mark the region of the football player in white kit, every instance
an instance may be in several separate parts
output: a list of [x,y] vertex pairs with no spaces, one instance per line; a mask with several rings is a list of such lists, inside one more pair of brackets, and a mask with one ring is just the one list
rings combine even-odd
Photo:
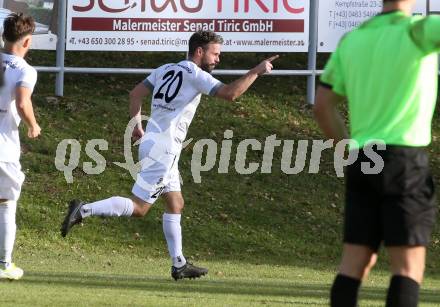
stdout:
[[[67,214],[61,228],[61,236],[66,236],[72,226],[91,216],[125,216],[144,217],[160,195],[165,198],[166,206],[163,216],[163,229],[172,263],[171,274],[173,279],[194,278],[207,274],[208,270],[194,265],[186,261],[182,251],[181,213],[184,206],[184,200],[181,193],[178,163],[183,141],[201,98],[201,94],[211,95],[232,101],[244,93],[259,76],[272,71],[271,61],[279,56],[274,56],[262,62],[240,78],[229,84],[224,84],[209,74],[219,62],[222,37],[210,31],[200,31],[193,34],[189,41],[188,59],[177,63],[166,64],[156,69],[142,82],[137,85],[130,93],[130,116],[136,119],[136,125],[132,135],[134,139],[141,139],[139,155],[141,161],[141,170],[132,190],[132,199],[118,196],[95,202],[86,204],[78,200],[71,200]],[[143,99],[152,94],[150,118],[144,132],[141,122],[141,106]]]
[[40,134],[41,130],[35,118],[31,101],[31,97],[37,78],[37,71],[24,60],[32,41],[32,34],[35,28],[35,23],[31,17],[20,14],[12,13],[5,19],[3,30],[4,49],[1,55],[4,74],[4,84],[0,91],[0,213],[0,279],[20,279],[23,274],[23,270],[15,266],[12,262],[12,254],[16,232],[16,226],[15,219],[17,203],[21,191],[21,187],[25,177],[21,170],[19,159],[21,153],[18,126],[22,119],[28,128],[28,138],[35,138]]

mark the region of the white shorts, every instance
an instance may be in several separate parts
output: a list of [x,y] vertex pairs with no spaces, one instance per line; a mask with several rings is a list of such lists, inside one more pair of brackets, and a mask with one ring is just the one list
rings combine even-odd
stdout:
[[21,166],[19,162],[0,162],[0,199],[4,199],[8,200],[17,201],[20,195],[21,191],[21,187],[24,181],[25,175],[21,170]]
[[139,198],[150,204],[154,204],[160,195],[164,193],[176,191],[181,191],[180,180],[180,175],[178,169],[178,162],[179,156],[167,153],[155,160],[151,159],[142,165],[141,170],[138,174],[136,181],[132,189],[132,193]]

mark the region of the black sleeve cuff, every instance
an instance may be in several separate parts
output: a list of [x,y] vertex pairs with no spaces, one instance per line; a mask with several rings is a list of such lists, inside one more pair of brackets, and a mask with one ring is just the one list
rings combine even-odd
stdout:
[[211,96],[215,96],[218,91],[224,84],[221,82],[218,83],[210,90],[209,95]]
[[148,79],[146,79],[141,83],[143,83],[145,87],[146,87],[151,91],[155,90],[154,89],[154,87]]

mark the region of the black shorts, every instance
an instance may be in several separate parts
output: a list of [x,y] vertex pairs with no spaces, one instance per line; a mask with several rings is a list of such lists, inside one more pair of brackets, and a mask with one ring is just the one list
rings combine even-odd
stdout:
[[437,206],[435,198],[434,185],[429,166],[428,156],[423,148],[396,146],[387,145],[386,151],[374,150],[385,161],[382,171],[377,174],[364,174],[361,169],[362,162],[367,162],[373,167],[375,163],[360,149],[358,160],[347,167],[345,219],[344,224],[344,243],[366,245],[377,251],[383,240],[385,246],[426,246],[429,242],[436,218]]

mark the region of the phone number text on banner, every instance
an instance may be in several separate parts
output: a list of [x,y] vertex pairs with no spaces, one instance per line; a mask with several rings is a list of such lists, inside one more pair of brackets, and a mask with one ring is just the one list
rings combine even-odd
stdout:
[[214,31],[223,36],[224,41],[223,51],[258,52],[307,52],[308,48],[309,18],[309,0],[273,0],[269,1],[259,0],[148,0],[68,0],[67,50],[143,51],[186,51],[189,37],[197,30],[207,30]]
[[[368,19],[373,17],[382,11],[383,0],[319,0],[318,36],[318,52],[333,52],[336,48],[340,39],[342,38],[344,34],[356,28]],[[426,15],[427,11],[427,0],[417,0],[414,9],[413,13],[417,15]]]

